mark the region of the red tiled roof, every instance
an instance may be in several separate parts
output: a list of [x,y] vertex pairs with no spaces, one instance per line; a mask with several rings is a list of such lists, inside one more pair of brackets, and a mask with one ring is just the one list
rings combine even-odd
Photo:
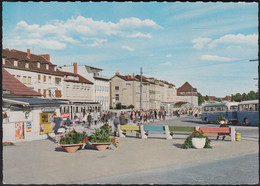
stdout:
[[176,90],[179,92],[197,92],[197,89],[192,87],[188,82],[185,82],[181,87]]
[[41,94],[37,92],[26,86],[17,79],[14,77],[8,72],[3,68],[2,69],[2,89],[8,91],[12,94],[18,96],[41,96]]
[[[3,67],[16,69],[28,71],[37,72],[41,73],[54,75],[59,76],[63,76],[60,72],[56,70],[55,72],[54,67],[55,66],[57,66],[48,61],[47,59],[42,56],[33,54],[30,54],[30,58],[27,57],[27,52],[24,52],[17,50],[2,49],[2,57],[6,59],[5,64],[2,64]],[[14,62],[15,58],[18,62],[18,66],[14,66]],[[27,61],[29,64],[29,68],[25,68],[25,65]],[[37,62],[40,62],[41,64],[40,68],[37,67]],[[49,64],[49,69],[46,69],[46,64]]]

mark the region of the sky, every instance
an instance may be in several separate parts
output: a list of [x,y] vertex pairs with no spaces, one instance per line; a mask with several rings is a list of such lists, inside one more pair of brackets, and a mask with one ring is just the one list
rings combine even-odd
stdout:
[[83,2],[3,2],[2,18],[3,22],[3,48],[15,49],[23,51],[30,49],[32,54],[50,54],[51,62],[59,66],[70,65],[76,62],[80,65],[88,65],[103,69],[102,76],[112,77],[117,72],[123,75],[133,74],[139,74],[142,66],[143,75],[147,77],[154,77],[161,80],[165,80],[173,84],[178,88],[187,81],[203,95],[222,97],[238,93],[247,93],[252,90],[257,91],[258,61],[251,62],[248,60],[258,59],[258,4],[253,2],[249,3],[238,2],[232,3],[220,2],[214,3],[192,2]]

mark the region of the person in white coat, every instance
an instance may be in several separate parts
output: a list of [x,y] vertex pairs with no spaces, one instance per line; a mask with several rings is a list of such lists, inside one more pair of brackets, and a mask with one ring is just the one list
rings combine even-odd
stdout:
[[93,120],[95,125],[97,125],[98,117],[98,113],[95,111],[94,110],[93,116]]

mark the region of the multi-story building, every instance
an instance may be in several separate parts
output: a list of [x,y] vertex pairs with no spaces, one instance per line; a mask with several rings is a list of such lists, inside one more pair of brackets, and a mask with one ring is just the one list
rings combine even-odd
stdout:
[[2,67],[24,84],[28,87],[42,94],[44,98],[58,99],[62,99],[63,87],[63,74],[57,70],[57,66],[50,62],[50,55],[47,54],[43,55],[37,55],[31,54],[30,49],[27,49],[27,52],[24,52],[12,49],[13,50],[6,49],[2,49]]
[[[127,106],[134,105],[136,109],[140,110],[140,99],[141,101],[140,94],[140,78],[141,77],[128,75],[124,76],[121,75],[117,72],[110,80],[110,91],[111,107],[115,107],[117,103],[121,103],[123,105]],[[149,109],[149,82],[144,79],[143,78],[142,89],[142,109],[146,110]]]
[[190,103],[192,107],[198,107],[198,94],[197,89],[192,87],[188,82],[185,82],[182,86],[177,89],[177,101],[181,103],[182,102],[186,103]]
[[109,78],[100,75],[103,69],[98,68],[85,65],[77,65],[77,63],[74,63],[73,66],[63,66],[59,68],[63,71],[70,72],[74,72],[74,74],[78,74],[92,82],[93,84],[92,94],[93,96],[91,101],[100,103],[102,111],[103,110],[107,110],[109,109],[110,101],[109,97],[110,95],[109,90],[110,92]]

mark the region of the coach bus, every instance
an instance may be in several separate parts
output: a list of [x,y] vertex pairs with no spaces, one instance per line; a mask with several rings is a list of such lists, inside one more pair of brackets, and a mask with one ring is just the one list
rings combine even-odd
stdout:
[[237,115],[238,121],[239,123],[248,125],[251,124],[259,124],[259,100],[251,100],[249,101],[243,101],[238,104],[238,110]]
[[237,118],[238,102],[226,102],[228,103],[223,103],[209,104],[205,105],[202,110],[202,114],[201,117],[202,121],[207,122],[205,123],[213,122],[217,122],[219,116],[221,116],[225,117],[228,121],[233,123],[237,123]]

